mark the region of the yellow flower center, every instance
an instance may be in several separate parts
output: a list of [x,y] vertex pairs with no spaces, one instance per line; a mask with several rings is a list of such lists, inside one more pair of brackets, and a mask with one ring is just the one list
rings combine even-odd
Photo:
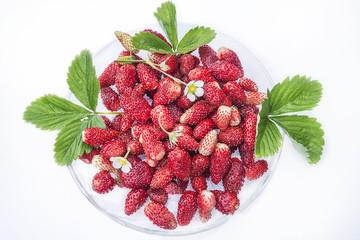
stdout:
[[194,94],[196,90],[196,86],[192,85],[190,87],[189,85],[188,91]]
[[122,159],[119,159],[119,161],[122,165],[126,165],[126,161]]

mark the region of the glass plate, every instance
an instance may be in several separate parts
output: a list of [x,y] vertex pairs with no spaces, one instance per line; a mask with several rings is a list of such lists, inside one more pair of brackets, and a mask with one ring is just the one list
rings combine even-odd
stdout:
[[[100,211],[115,221],[125,226],[145,233],[161,235],[187,235],[202,232],[220,226],[233,217],[224,215],[215,209],[212,212],[212,217],[208,222],[204,223],[200,222],[198,211],[195,215],[189,226],[179,226],[174,230],[165,230],[153,225],[144,214],[144,206],[132,215],[128,217],[124,212],[124,203],[129,189],[116,187],[110,193],[104,194],[98,194],[92,190],[91,184],[93,176],[99,171],[96,168],[77,159],[68,168],[77,185],[88,200]],[[246,76],[258,83],[259,91],[264,92],[274,86],[273,82],[267,71],[254,55],[241,44],[223,33],[217,32],[217,36],[209,45],[216,51],[219,47],[224,46],[236,52],[240,59]],[[240,214],[250,205],[253,203],[263,190],[269,181],[274,171],[280,156],[281,149],[279,153],[267,159],[269,167],[268,171],[259,179],[251,181],[246,180],[242,189],[238,196],[240,200],[240,206],[235,215]],[[93,61],[98,77],[108,65],[111,62],[118,57],[123,48],[119,42],[115,37],[112,41],[93,55]],[[169,210],[176,216],[177,210],[177,205],[180,195],[169,195],[169,199],[166,205]],[[186,24],[178,24],[179,40],[190,29],[195,26]],[[155,25],[151,25],[132,31],[127,32],[132,35],[144,29],[149,28],[162,33],[161,27]],[[208,180],[208,190],[219,189],[224,190],[220,181],[220,187]],[[107,111],[99,99],[99,105],[96,111]],[[145,51],[141,51],[139,55],[144,58],[147,58]],[[77,102],[76,98],[70,94],[68,98],[72,101]],[[236,156],[240,158],[238,151],[231,156]],[[192,189],[190,182],[187,189]],[[194,54],[198,54],[196,50]],[[147,202],[151,201],[148,198]]]

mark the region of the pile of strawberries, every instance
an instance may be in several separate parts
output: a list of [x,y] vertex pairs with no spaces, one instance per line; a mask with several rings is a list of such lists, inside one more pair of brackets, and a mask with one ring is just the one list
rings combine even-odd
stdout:
[[[124,208],[125,214],[131,215],[143,206],[150,199],[144,208],[145,215],[156,225],[164,229],[174,229],[178,226],[189,225],[198,209],[201,222],[208,221],[214,208],[226,215],[234,213],[239,207],[238,195],[244,185],[244,181],[257,179],[267,171],[268,165],[265,160],[255,160],[254,148],[258,110],[257,106],[266,98],[266,94],[258,92],[258,87],[253,81],[245,77],[241,63],[236,53],[222,46],[217,52],[207,45],[198,48],[198,57],[192,53],[181,55],[166,55],[155,53],[148,53],[149,60],[157,66],[162,72],[143,62],[138,62],[122,65],[115,61],[111,63],[98,78],[101,88],[101,98],[107,110],[115,112],[123,108],[123,114],[118,114],[111,120],[103,115],[107,129],[88,128],[83,131],[83,142],[94,147],[91,153],[83,155],[79,158],[101,170],[93,178],[92,187],[95,192],[102,194],[112,191],[115,185],[129,189]],[[186,83],[193,81],[203,81],[203,95],[192,102],[184,92],[186,86],[163,74],[162,71]],[[110,158],[126,155],[126,159],[131,165],[130,171],[126,173],[114,167]],[[169,211],[166,205],[169,194],[181,194],[176,215]],[[208,190],[207,181],[212,181],[219,188],[215,190]],[[131,55],[140,60],[133,52],[123,51],[119,57]],[[145,30],[165,39],[161,34],[151,30]],[[232,156],[238,149],[241,159]],[[168,140],[175,136],[175,145]]]

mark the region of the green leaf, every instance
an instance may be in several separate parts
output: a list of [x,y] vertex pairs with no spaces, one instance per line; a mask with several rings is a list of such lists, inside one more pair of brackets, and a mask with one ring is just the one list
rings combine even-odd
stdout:
[[324,132],[321,128],[321,124],[313,118],[307,116],[295,115],[285,115],[281,116],[273,116],[269,118],[277,123],[281,127],[285,130],[288,135],[299,144],[306,150],[307,156],[311,164],[315,164],[319,161],[323,150],[323,146],[325,142],[323,138]]
[[62,131],[59,132],[54,145],[54,149],[55,155],[54,155],[56,163],[61,166],[70,165],[72,162],[74,160],[84,153],[84,151],[89,152],[91,151],[92,147],[82,142],[82,132],[85,128],[94,127],[99,127],[104,128],[106,127],[103,120],[100,116],[96,115],[92,115],[87,119],[80,121],[80,120],[72,122],[60,130]]
[[26,109],[23,115],[23,119],[27,122],[34,124],[37,127],[43,130],[59,130],[68,124],[74,121],[79,120],[88,116],[91,114],[88,110],[69,101],[63,98],[59,97],[55,95],[48,94],[41,97],[32,102]]
[[297,112],[306,110],[310,110],[314,108],[320,102],[322,93],[322,85],[318,81],[302,76],[297,75],[291,79],[287,78],[282,82],[274,86],[269,95],[270,103],[272,107],[272,111],[269,115],[275,115],[293,112]]
[[157,19],[160,25],[164,31],[167,37],[172,45],[175,51],[178,44],[177,26],[176,13],[176,9],[174,3],[168,1],[163,3],[162,4],[158,9],[157,7],[157,12],[154,13],[154,15]]
[[151,52],[155,52],[163,54],[169,54],[173,53],[173,51],[171,47],[164,41],[155,35],[149,32],[139,32],[132,37],[132,41],[133,45],[138,49],[141,49],[146,50]]
[[200,27],[196,27],[190,30],[189,31],[182,39],[179,44],[177,50],[178,53],[182,53],[184,54],[189,52],[202,46],[211,42],[216,36],[216,35],[215,31],[209,28],[206,28],[202,26]]
[[282,144],[283,139],[281,134],[276,125],[268,118],[268,114],[271,110],[271,107],[267,98],[263,103],[262,108],[259,114],[260,120],[258,124],[256,140],[255,145],[255,153],[258,158],[264,157],[265,158],[278,152]]
[[81,103],[86,107],[91,110],[95,111],[97,106],[98,101],[98,97],[100,89],[100,85],[96,75],[95,68],[93,65],[91,53],[87,50],[83,50],[80,54],[75,57],[70,66],[68,71],[67,78],[67,82],[69,86],[70,90]]

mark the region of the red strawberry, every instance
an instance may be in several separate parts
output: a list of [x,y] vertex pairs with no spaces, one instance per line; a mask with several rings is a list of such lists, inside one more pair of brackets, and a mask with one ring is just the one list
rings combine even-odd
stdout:
[[215,62],[210,66],[209,71],[216,79],[223,81],[235,81],[241,77],[243,76],[243,71],[242,71],[237,67],[233,64],[226,61],[223,61],[219,60]]
[[241,122],[241,116],[240,112],[237,107],[233,106],[231,106],[231,115],[230,126],[238,126]]
[[144,212],[147,217],[156,225],[163,229],[170,230],[174,229],[177,227],[177,223],[175,217],[164,205],[156,203],[151,202],[145,206]]
[[245,105],[239,108],[240,114],[243,118],[247,117],[245,116],[252,113],[258,114],[259,113],[259,109],[255,106],[251,105]]
[[162,54],[154,52],[149,52],[147,56],[148,56],[148,59],[152,62],[156,64],[158,64],[160,60],[164,55],[165,54]]
[[135,124],[132,126],[131,131],[135,139],[138,139],[142,144],[142,138],[141,136],[145,129],[150,129],[148,130],[152,131],[152,135],[154,136],[154,139],[159,140],[165,139],[169,136],[164,132],[162,131],[160,127],[156,126],[152,123],[148,122],[148,123],[143,124],[145,123],[138,124],[140,123]]
[[141,96],[144,96],[146,92],[146,88],[145,87],[142,83],[138,83],[138,85],[137,83],[133,89],[138,92]]
[[174,177],[173,180],[180,188],[181,189],[181,193],[185,193],[184,192],[187,188],[189,181],[190,180],[184,180],[186,181],[181,180],[176,177]]
[[197,195],[195,192],[191,191],[185,191],[183,195],[180,198],[179,203],[178,201],[177,220],[179,225],[181,226],[185,226],[189,225],[195,214],[197,210]]
[[181,74],[182,74],[187,76],[191,70],[195,68],[196,64],[196,60],[195,60],[194,56],[193,56],[189,54],[183,54],[179,59],[180,66],[180,70]]
[[128,188],[135,189],[133,188],[144,187],[148,185],[149,185],[152,179],[153,175],[153,171],[151,167],[145,162],[141,162],[132,167],[131,170],[127,173],[123,173],[122,176],[123,185]]
[[249,149],[248,150],[245,143],[239,147],[239,150],[242,162],[245,167],[247,167],[252,163],[254,162],[255,158],[254,149]]
[[115,84],[115,79],[118,72],[121,66],[120,64],[116,62],[113,62],[109,64],[104,71],[98,78],[100,84],[100,88],[102,88],[110,86],[114,84]]
[[167,166],[163,166],[165,167],[160,167],[155,173],[150,184],[150,187],[153,188],[157,188],[165,186],[166,184],[172,180],[173,176],[171,168]]
[[182,194],[183,191],[182,190],[179,185],[178,185],[174,182],[170,181],[172,182],[169,182],[161,188],[168,194],[173,195],[178,194]]
[[178,60],[175,55],[173,55],[169,54],[171,55],[166,55],[161,58],[159,62],[160,69],[167,73],[171,73],[173,72],[177,69],[179,64]]
[[235,52],[227,48],[223,47],[222,47],[218,49],[217,54],[218,59],[226,61],[233,64],[237,67],[242,70],[242,66],[240,60]]
[[231,147],[233,146],[237,146],[241,144],[243,140],[243,132],[241,128],[239,127],[234,126],[236,127],[229,126],[225,131],[221,131],[219,134],[219,141],[226,144]]
[[[153,122],[156,126],[160,126],[161,125],[166,130],[172,129],[175,123],[174,119],[171,113],[166,107],[162,105],[159,105],[157,106],[151,110],[151,118]],[[161,113],[161,118],[160,116]],[[159,122],[160,119],[160,123]]]
[[165,155],[166,151],[165,147],[163,143],[159,141],[154,141],[149,144],[143,144],[144,151],[146,156],[146,160],[147,162],[151,167],[155,167],[158,163]]
[[142,145],[138,140],[135,139],[128,142],[126,147],[129,148],[130,148],[130,150],[129,154],[138,156],[139,155],[143,154],[144,152]]
[[231,107],[232,106],[232,102],[230,98],[227,96],[226,96],[222,104],[220,105],[223,105]]
[[177,138],[177,146],[182,149],[193,151],[196,151],[198,148],[199,144],[193,137],[188,134],[186,134],[182,133],[180,137]]
[[236,195],[234,193],[226,191],[224,191],[216,190],[212,192],[214,193],[216,200],[216,204],[215,208],[223,214],[227,215],[234,214],[235,211],[239,208],[240,204],[240,202]]
[[171,143],[169,142],[171,141],[167,140],[164,142],[163,143],[166,150],[166,152],[170,152],[174,150],[175,150],[176,146],[176,145]]
[[115,179],[115,184],[119,187],[121,188],[124,187],[122,181],[122,176],[123,172],[122,171],[118,171],[117,170],[116,175],[114,179]]
[[149,65],[143,63],[139,63],[137,66],[137,69],[140,82],[144,85],[145,88],[149,90],[153,90],[157,88],[159,79],[158,75],[157,75]]
[[108,159],[101,155],[95,155],[93,158],[92,162],[93,166],[102,171],[108,171],[114,173],[116,173],[118,170],[113,167],[112,162]]
[[118,131],[110,129],[92,128],[87,128],[83,130],[82,134],[82,138],[83,142],[91,146],[100,146],[102,145],[108,141],[114,139],[119,133]]
[[182,180],[187,180],[189,176],[191,169],[191,158],[188,152],[182,149],[179,149],[179,148],[172,151],[168,154],[168,161],[169,165],[172,170],[174,175],[178,178]]
[[221,130],[219,131],[225,131],[229,125],[231,120],[231,108],[227,106],[220,106],[217,111],[216,122],[217,127]]
[[112,123],[111,122],[109,118],[105,116],[101,115],[102,120],[103,119],[107,129],[113,129]]
[[217,142],[217,132],[214,128],[214,130],[209,131],[201,141],[200,141],[198,149],[198,152],[204,156],[210,156],[213,152],[215,149]]
[[136,189],[132,189],[127,195],[127,197],[125,201],[125,211],[124,209],[125,214],[129,216],[130,215],[132,214],[142,207],[145,203],[148,197],[148,195],[145,189],[146,188],[138,188]]
[[133,88],[135,84],[138,80],[137,70],[136,70],[135,66],[129,64],[125,64],[127,65],[122,66],[118,72],[118,73],[115,80],[115,85],[117,89],[119,94],[122,94],[124,91],[126,87],[128,87]]
[[191,171],[190,176],[194,177],[199,176],[207,169],[210,164],[210,158],[202,155],[200,154],[196,154],[192,159],[192,167]]
[[172,48],[172,46],[161,33],[158,32],[151,29],[146,29],[142,31],[145,32],[149,32],[155,35],[161,39],[165,42]]
[[119,97],[121,107],[122,107],[127,114],[131,115],[132,118],[136,121],[142,123],[147,121],[150,117],[151,108],[149,104],[146,99],[141,96],[138,92],[128,88],[127,92],[126,92]]
[[[135,57],[136,60],[143,60],[142,58],[135,54],[133,53],[135,52],[130,53],[129,51],[122,51],[119,56],[119,58],[121,57],[130,56],[130,55],[134,57]],[[135,64],[136,66],[136,63]]]
[[241,161],[237,158],[231,158],[231,166],[229,170],[223,179],[223,184],[226,191],[230,191],[236,193],[234,194],[238,194],[241,190],[244,183],[245,177],[245,169]]
[[110,191],[114,188],[115,184],[115,180],[112,177],[108,171],[101,171],[96,174],[95,175],[92,181],[92,189],[96,192],[100,194],[104,194]]
[[100,154],[100,149],[96,148],[93,148],[90,153],[88,153],[84,152],[80,157],[79,155],[79,159],[88,164],[91,164],[92,162],[93,156]]
[[194,138],[199,140],[200,139],[204,138],[206,134],[210,131],[215,128],[215,124],[214,123],[211,119],[207,118],[203,120],[194,128],[193,134]]
[[163,104],[168,104],[174,101],[180,96],[181,92],[181,88],[180,84],[174,81],[169,77],[164,77],[159,83],[158,90],[154,96],[153,101],[154,99],[153,105],[155,106]]
[[204,176],[200,175],[201,176],[193,177],[191,179],[191,184],[194,190],[199,193],[200,192],[207,189],[207,184],[206,180]]
[[244,103],[246,102],[246,96],[244,91],[238,83],[229,81],[231,82],[227,82],[223,87],[224,92],[229,96],[235,105],[240,106]]
[[172,103],[173,104],[166,105],[167,109],[169,110],[172,115],[174,119],[175,123],[180,121],[180,118],[183,113],[183,112],[176,104]]
[[243,89],[247,91],[257,92],[258,91],[258,87],[255,82],[254,82],[248,78],[244,77],[242,77],[241,79],[240,77],[239,84],[242,88]]
[[120,108],[120,104],[119,99],[118,101],[119,96],[114,90],[109,87],[105,87],[101,89],[101,98],[106,108],[110,111],[116,111]]
[[259,160],[252,163],[246,168],[245,173],[248,180],[253,180],[257,179],[263,175],[268,169],[268,163],[264,160]]
[[122,114],[119,114],[115,116],[111,123],[112,125],[112,129],[116,130],[117,131],[121,131],[121,124]]
[[182,85],[181,88],[181,92],[180,96],[176,99],[176,102],[177,106],[183,109],[187,109],[191,107],[192,106],[194,102],[193,102],[185,95],[184,94],[185,85]]
[[136,156],[131,156],[131,155],[127,157],[128,162],[130,163],[132,167],[133,167],[139,163],[142,162],[142,158],[141,160],[140,158]]
[[219,82],[213,81],[215,82],[211,82],[204,85],[204,97],[205,99],[212,107],[217,108],[221,106],[221,105],[224,101],[226,97],[225,93],[223,91],[218,83]]
[[245,104],[248,105],[258,105],[262,103],[264,99],[268,98],[266,93],[256,92],[247,91],[246,93],[245,91],[246,99]]
[[120,131],[118,136],[117,138],[125,143],[126,146],[132,139],[133,141],[133,139],[131,135],[131,131],[129,128],[128,130],[124,132]]
[[124,148],[126,147],[124,143],[120,140],[113,140],[104,144],[101,149],[101,154],[106,158],[116,157],[120,156],[124,154],[126,149]]
[[216,203],[215,195],[211,192],[207,190],[204,190],[200,192],[198,196],[198,205],[200,220],[204,223],[208,221],[211,217],[211,212],[214,207],[215,207]]
[[253,113],[246,116],[245,119],[243,131],[244,133],[244,144],[246,145],[247,149],[253,149],[254,147],[256,135],[256,129],[257,119],[257,115]]
[[155,188],[149,188],[147,191],[147,192],[149,196],[151,201],[157,203],[165,205],[168,199],[168,195],[163,189],[159,188],[153,189]]
[[198,123],[202,120],[206,118],[210,112],[211,113],[213,110],[213,109],[206,101],[202,100],[201,100],[197,102],[182,115],[180,119],[180,122],[184,124],[194,125]]
[[211,156],[210,172],[212,181],[217,185],[224,176],[228,170],[231,165],[231,154],[230,149],[227,145],[222,143],[218,143],[216,146],[215,150]]
[[204,45],[200,47],[198,51],[199,51],[199,56],[200,54],[201,61],[205,67],[210,67],[212,63],[213,63],[218,60],[216,53],[211,47],[207,45]]
[[188,75],[189,82],[191,81],[195,81],[200,80],[204,81],[204,84],[211,82],[216,81],[216,80],[211,74],[208,69],[204,67],[198,66],[190,71]]
[[124,132],[128,130],[129,128],[130,130],[130,128],[134,122],[134,120],[131,115],[127,112],[125,112],[120,120],[120,130]]

